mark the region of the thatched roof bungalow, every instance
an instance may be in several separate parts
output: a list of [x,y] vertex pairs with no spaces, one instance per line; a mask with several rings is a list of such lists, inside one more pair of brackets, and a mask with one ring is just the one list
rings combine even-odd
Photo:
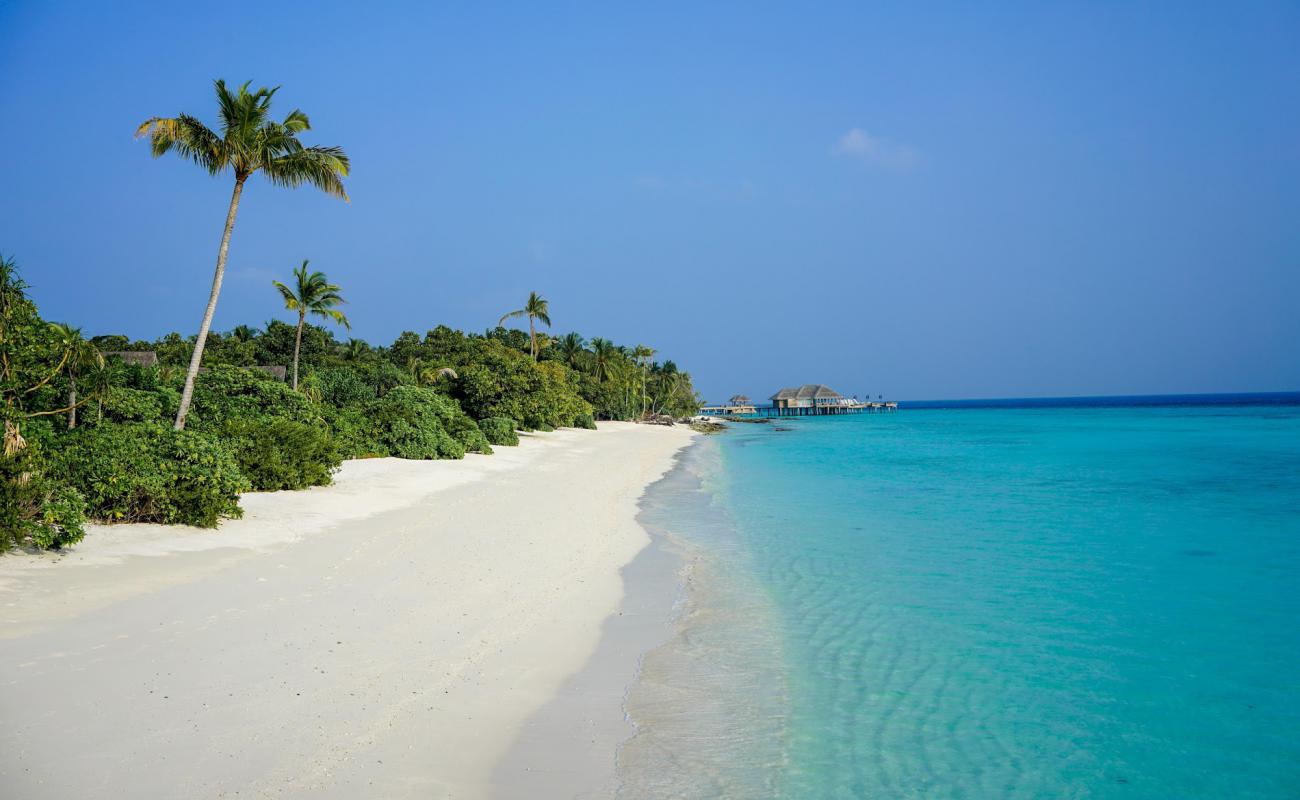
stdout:
[[778,409],[810,408],[842,405],[844,400],[843,396],[828,386],[817,384],[807,384],[799,387],[783,388],[770,398],[773,406]]

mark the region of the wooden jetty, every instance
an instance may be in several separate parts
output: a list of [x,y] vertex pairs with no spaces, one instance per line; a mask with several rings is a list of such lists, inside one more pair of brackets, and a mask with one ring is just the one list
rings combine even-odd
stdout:
[[749,398],[739,395],[735,396],[726,404],[701,407],[700,414],[712,416],[748,416],[771,417],[816,416],[852,414],[870,412],[891,412],[897,410],[897,403],[892,401],[881,401],[859,400],[854,397],[845,397],[829,387],[819,384],[809,384],[798,387],[783,388],[771,397],[769,405],[759,406],[750,402]]

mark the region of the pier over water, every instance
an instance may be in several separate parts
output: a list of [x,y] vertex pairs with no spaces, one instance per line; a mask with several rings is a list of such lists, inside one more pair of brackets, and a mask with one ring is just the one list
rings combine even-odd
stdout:
[[771,397],[769,405],[756,405],[743,395],[733,396],[726,404],[701,407],[700,414],[711,416],[743,416],[776,417],[812,416],[851,414],[870,412],[891,412],[897,410],[897,403],[893,401],[880,401],[860,400],[855,397],[846,397],[825,385],[807,384],[799,387],[783,388]]

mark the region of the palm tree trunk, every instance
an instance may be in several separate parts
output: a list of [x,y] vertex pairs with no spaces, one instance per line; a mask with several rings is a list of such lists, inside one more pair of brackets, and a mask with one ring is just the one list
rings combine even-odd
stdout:
[[537,360],[538,354],[534,319],[532,315],[529,315],[530,329],[530,338],[531,354],[535,361]]
[[305,314],[300,310],[299,320],[296,332],[293,366],[292,387],[296,392],[298,387],[299,359],[302,332],[305,319]]
[[75,429],[76,425],[77,410],[76,406],[77,400],[77,390],[75,376],[70,376],[68,427],[69,430]]
[[189,366],[177,415],[174,426],[175,430],[183,430],[193,395],[195,381],[200,367],[207,336],[217,304],[224,276],[229,244],[244,183],[246,176],[236,178],[224,230],[219,249],[210,296],[204,314]]

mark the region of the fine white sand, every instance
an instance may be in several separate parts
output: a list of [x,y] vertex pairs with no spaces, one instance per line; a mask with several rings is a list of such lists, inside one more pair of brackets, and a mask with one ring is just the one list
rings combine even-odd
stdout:
[[245,496],[246,517],[211,531],[138,525],[91,528],[85,541],[66,556],[0,556],[0,796],[7,798],[376,797],[488,797],[493,770],[522,727],[596,651],[602,624],[624,598],[620,572],[650,541],[635,520],[640,493],[665,472],[692,435],[687,429],[610,423],[597,431],[563,431],[526,437],[522,445],[458,462],[355,461],[346,464],[331,488]]

